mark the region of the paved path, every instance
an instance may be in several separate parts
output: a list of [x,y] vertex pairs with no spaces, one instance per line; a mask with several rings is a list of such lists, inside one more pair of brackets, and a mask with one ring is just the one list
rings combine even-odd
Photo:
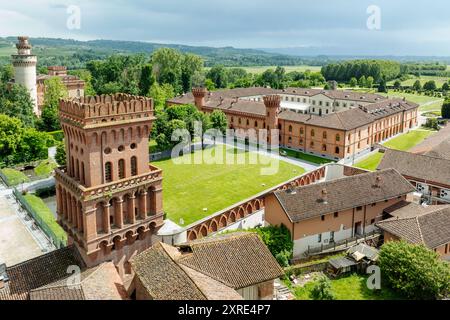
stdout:
[[7,266],[11,266],[38,256],[55,249],[46,236],[36,225],[33,219],[29,216],[27,212],[20,207],[12,193],[12,189],[6,187],[4,184],[0,183],[0,264],[5,262]]

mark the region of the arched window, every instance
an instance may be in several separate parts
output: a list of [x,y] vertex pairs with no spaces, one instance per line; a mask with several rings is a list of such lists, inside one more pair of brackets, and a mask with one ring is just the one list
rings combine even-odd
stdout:
[[300,129],[300,135],[303,135],[304,134],[304,130],[302,126]]
[[246,122],[247,126],[249,125],[249,121],[248,118]]
[[340,135],[338,134],[336,134],[336,142],[339,142],[340,140]]
[[118,163],[118,167],[119,179],[124,179],[125,177],[125,163],[124,159],[120,159]]
[[314,143],[315,142],[311,141],[310,146],[312,149],[314,147]]
[[315,136],[315,132],[313,128],[311,131],[311,136],[314,137]]
[[292,141],[292,137],[289,137],[288,140],[289,143],[293,142]]
[[111,182],[112,180],[112,164],[111,162],[107,162],[105,165],[105,179],[106,183]]
[[234,121],[234,119],[235,118],[231,117],[231,123],[235,122]]
[[327,151],[327,146],[328,145],[324,144],[322,146],[322,151]]
[[292,132],[292,127],[293,126],[289,125],[289,132]]
[[81,181],[83,185],[85,182],[85,166],[83,161],[81,164]]
[[133,156],[131,159],[131,174],[132,176],[136,176],[138,174],[137,171],[137,160],[136,156]]
[[338,147],[335,148],[335,153],[338,154],[340,153],[340,148]]
[[258,127],[258,122],[256,120],[254,126],[257,127]]
[[325,130],[323,133],[323,139],[327,139],[327,133]]

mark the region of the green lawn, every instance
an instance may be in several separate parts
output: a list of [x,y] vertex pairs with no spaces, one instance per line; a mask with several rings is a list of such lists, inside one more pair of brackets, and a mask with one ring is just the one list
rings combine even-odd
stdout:
[[[357,274],[353,274],[346,277],[331,280],[332,290],[335,296],[336,300],[398,300],[403,298],[391,290],[382,286],[381,290],[375,291],[368,289],[366,284],[367,276]],[[294,287],[294,294],[297,300],[312,300],[310,294],[315,284],[315,280],[307,283],[304,287]]]
[[428,103],[430,104],[425,104],[419,107],[419,111],[440,111],[442,110],[443,100],[437,100],[439,101]]
[[430,135],[435,133],[435,131],[418,129],[420,130],[413,130],[407,133],[394,138],[383,144],[385,146],[389,148],[404,151],[406,151],[410,149],[421,142]]
[[[216,212],[303,173],[304,169],[286,162],[259,155],[260,162],[264,161],[264,164],[250,164],[249,158],[258,154],[230,149],[225,151],[225,146],[218,146],[214,148],[196,152],[195,157],[210,155],[212,150],[218,154],[222,151],[223,155],[222,160],[232,158],[237,154],[244,160],[245,164],[238,164],[236,159],[233,164],[175,164],[172,159],[154,162],[153,164],[163,170],[164,208],[168,218],[178,224],[183,217],[185,226]],[[261,175],[261,168],[275,167],[279,164],[276,174],[268,175]],[[192,155],[186,155],[175,160],[187,161],[192,159]],[[207,207],[207,211],[202,210]]]
[[46,177],[50,176],[53,171],[57,166],[57,165],[54,160],[50,159],[46,160],[44,160],[40,162],[40,163],[34,170],[35,174],[40,177]]
[[331,160],[330,160],[316,156],[293,150],[282,148],[279,150],[282,151],[286,152],[286,155],[290,157],[296,158],[320,165],[332,162],[336,162]]
[[[421,142],[436,131],[420,129],[418,130],[413,130],[407,133],[401,135],[392,139],[385,143],[382,144],[389,148],[404,151],[406,151],[410,149]],[[355,167],[373,171],[375,171],[383,156],[383,153],[376,153],[359,162],[355,164]]]
[[[435,81],[438,88],[442,87],[442,85],[446,82],[448,82],[449,78],[445,77],[433,76],[424,76],[416,77],[414,76],[400,83],[404,86],[413,86],[416,80],[419,80],[422,86],[428,81],[433,80]],[[388,85],[392,85],[394,84],[396,80],[388,81]]]
[[63,239],[67,239],[66,233],[56,221],[52,212],[47,206],[42,199],[32,194],[28,194],[24,196],[25,201],[32,207],[38,216],[49,229],[51,229],[56,236]]
[[416,103],[420,105],[427,103],[438,101],[442,100],[442,99],[435,97],[431,97],[426,95],[416,94],[390,90],[388,93],[378,93],[378,94],[392,98],[401,98],[405,97],[406,99],[407,100]]
[[9,185],[11,186],[15,186],[21,183],[30,181],[28,177],[22,172],[14,169],[9,168],[5,168],[1,170],[8,180]]

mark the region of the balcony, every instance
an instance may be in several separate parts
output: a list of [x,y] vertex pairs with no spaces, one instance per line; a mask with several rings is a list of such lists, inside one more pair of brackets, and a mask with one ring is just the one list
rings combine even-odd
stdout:
[[63,182],[66,187],[70,188],[71,191],[82,199],[86,200],[90,200],[101,197],[106,193],[114,193],[133,188],[138,187],[142,185],[161,180],[162,178],[162,170],[152,165],[149,165],[149,172],[139,175],[92,187],[85,187],[78,181],[68,175],[64,166],[55,170],[55,179],[58,181]]

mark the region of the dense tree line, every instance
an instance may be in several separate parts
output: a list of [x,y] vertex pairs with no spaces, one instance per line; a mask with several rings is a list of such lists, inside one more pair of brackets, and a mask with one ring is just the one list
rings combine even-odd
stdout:
[[394,61],[382,60],[353,60],[351,61],[347,61],[329,64],[323,67],[321,71],[322,75],[328,80],[333,80],[341,82],[348,82],[352,78],[360,79],[363,76],[368,77],[372,77],[377,83],[383,79],[387,81],[393,80],[401,74],[400,63]]

